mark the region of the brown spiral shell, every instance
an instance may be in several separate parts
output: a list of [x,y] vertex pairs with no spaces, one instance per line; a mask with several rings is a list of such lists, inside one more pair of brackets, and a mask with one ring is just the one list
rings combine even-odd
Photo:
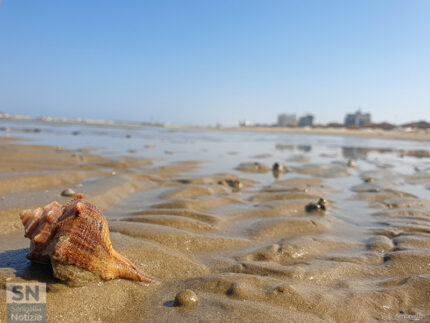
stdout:
[[82,194],[78,194],[77,198],[70,201],[63,206],[55,201],[41,208],[31,209],[21,212],[20,217],[25,228],[25,237],[30,238],[30,252],[27,256],[30,260],[38,262],[51,262],[56,278],[65,279],[56,273],[57,264],[66,265],[73,265],[89,271],[99,276],[104,280],[123,278],[144,282],[154,282],[151,278],[144,276],[129,260],[118,253],[112,248],[107,221],[102,212],[94,205],[83,198]]

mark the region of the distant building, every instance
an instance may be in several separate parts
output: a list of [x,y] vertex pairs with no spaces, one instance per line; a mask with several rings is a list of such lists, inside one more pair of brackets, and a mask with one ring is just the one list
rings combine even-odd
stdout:
[[251,122],[248,120],[243,120],[245,121],[240,121],[239,124],[240,127],[246,127],[251,126]]
[[301,117],[300,118],[298,123],[299,127],[308,127],[306,126],[312,127],[313,125],[314,116],[309,114]]
[[410,122],[401,126],[404,128],[408,128],[425,129],[430,129],[430,123],[425,121],[419,121],[415,122]]
[[278,121],[277,125],[280,127],[296,126],[297,124],[297,119],[295,114],[279,114],[278,117]]
[[363,125],[364,128],[377,129],[388,130],[392,130],[396,128],[397,127],[393,124],[387,122],[375,123],[370,122]]
[[350,127],[352,126],[359,127],[359,128],[366,124],[371,122],[371,117],[370,113],[362,113],[360,109],[355,113],[346,115],[344,123],[346,127]]
[[0,118],[4,119],[21,120],[28,120],[29,118],[29,116],[27,115],[14,115],[1,112],[0,113]]

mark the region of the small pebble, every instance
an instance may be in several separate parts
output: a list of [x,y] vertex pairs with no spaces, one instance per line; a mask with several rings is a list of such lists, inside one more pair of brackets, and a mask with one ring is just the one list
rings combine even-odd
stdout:
[[324,199],[322,198],[317,201],[319,202],[313,203],[308,203],[305,208],[307,212],[320,211],[326,211],[327,209],[327,201]]
[[233,188],[238,189],[242,188],[243,185],[242,184],[239,180],[227,180],[227,183]]
[[354,167],[355,166],[355,162],[352,160],[348,160],[347,165],[349,167]]
[[238,283],[233,283],[229,289],[227,291],[227,295],[231,296],[235,298],[244,300],[245,299],[249,299],[251,298],[253,293],[251,289],[250,290],[249,285],[248,285],[242,282],[236,282]]
[[284,166],[280,164],[277,162],[275,163],[274,163],[272,167],[272,171],[275,171],[284,172],[285,170]]
[[189,289],[180,292],[175,296],[174,305],[174,306],[181,307],[188,307],[197,305],[199,302],[199,300],[195,292]]
[[75,191],[70,188],[68,188],[66,189],[61,192],[61,196],[69,197],[74,196],[76,195]]

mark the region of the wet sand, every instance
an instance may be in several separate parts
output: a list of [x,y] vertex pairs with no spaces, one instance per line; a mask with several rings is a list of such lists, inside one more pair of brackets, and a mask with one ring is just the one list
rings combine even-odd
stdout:
[[[371,171],[360,162],[352,163],[326,155],[316,161],[311,157],[286,155],[282,163],[287,171],[276,178],[271,173],[271,155],[263,151],[249,152],[247,158],[239,153],[237,167],[214,174],[200,161],[192,160],[167,162],[161,165],[155,160],[127,157],[102,157],[89,150],[68,150],[55,147],[31,145],[12,139],[0,138],[0,275],[0,321],[5,319],[5,283],[39,281],[48,283],[47,306],[48,322],[121,322],[144,321],[169,322],[228,321],[251,322],[315,322],[324,321],[347,322],[381,322],[430,321],[430,167],[418,169],[412,174],[402,174],[392,165],[375,161]],[[159,283],[149,285],[120,279],[72,287],[55,279],[49,266],[31,263],[25,258],[29,244],[18,216],[21,210],[46,204],[54,200],[63,203],[69,199],[60,195],[61,190],[69,187],[83,195],[103,210],[108,219],[113,247]],[[194,291],[200,301],[198,305],[174,306],[175,294],[186,289]],[[306,212],[306,205],[321,198],[327,199],[327,211]]]

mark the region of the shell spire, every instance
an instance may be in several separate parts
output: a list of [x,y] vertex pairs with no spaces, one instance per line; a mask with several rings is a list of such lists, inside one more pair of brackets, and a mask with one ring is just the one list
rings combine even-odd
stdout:
[[136,280],[141,282],[150,283],[154,282],[154,280],[146,276],[142,275],[136,267],[126,258],[122,256],[112,248],[112,255],[115,260],[113,268],[115,269],[117,277],[122,278],[133,280]]
[[104,280],[122,278],[149,283],[155,281],[144,275],[126,258],[121,255],[112,248],[107,221],[103,214],[95,205],[84,199],[83,194],[78,194],[76,199],[71,200],[63,206],[56,202],[52,202],[44,207],[21,212],[20,217],[25,228],[25,236],[31,240],[29,257],[32,261],[51,262],[56,277],[65,280],[69,278],[58,272],[59,264],[67,266],[72,265],[89,271],[99,276]]

